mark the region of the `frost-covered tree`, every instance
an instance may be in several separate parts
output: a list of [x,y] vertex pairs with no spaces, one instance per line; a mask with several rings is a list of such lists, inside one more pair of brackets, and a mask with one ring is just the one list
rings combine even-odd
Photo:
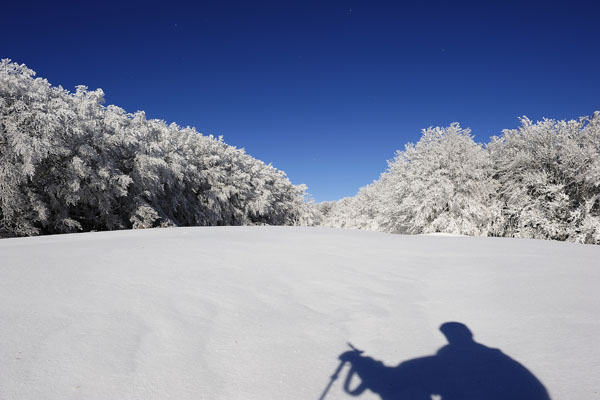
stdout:
[[463,129],[456,123],[446,128],[430,128],[423,131],[422,138],[416,145],[408,144],[403,151],[398,151],[394,159],[388,163],[388,170],[375,182],[361,189],[355,197],[343,199],[331,206],[322,224],[329,226],[407,233],[443,232],[476,235],[494,234],[494,223],[498,215],[495,200],[496,184],[492,177],[491,161],[487,152],[482,146],[474,142],[468,129]]
[[483,146],[474,142],[469,130],[460,128],[459,124],[455,123],[446,128],[430,128],[423,131],[421,139],[416,145],[408,144],[403,151],[398,151],[395,157],[389,164],[389,170],[381,179],[383,206],[379,217],[381,226],[387,231],[417,233],[442,232],[475,235],[486,235],[490,233],[495,219],[495,185],[491,177],[491,162]]
[[461,129],[457,123],[445,128],[431,128],[424,130],[421,140],[415,145],[409,144],[390,161],[388,170],[374,183],[361,189],[357,195],[326,206],[321,223],[328,226],[355,228],[404,233],[446,232],[466,234],[551,239],[600,244],[600,111],[576,121],[546,120],[535,123],[524,117],[520,129],[504,131],[502,137],[494,137],[485,148],[473,141],[469,131]]
[[292,185],[283,172],[254,158],[214,137],[201,135],[192,128],[184,128],[158,120],[148,120],[142,111],[131,114],[116,106],[103,106],[104,95],[101,89],[90,91],[82,85],[73,93],[51,85],[25,66],[2,60],[0,64],[0,236],[17,236],[66,232],[163,226],[273,224],[313,224],[316,213],[305,200],[305,187]]
[[578,120],[558,121],[548,119],[535,123],[524,117],[519,128],[514,130],[505,130],[501,137],[494,137],[488,147],[494,163],[495,177],[500,185],[499,193],[502,201],[502,235],[507,236],[564,240],[588,243],[600,243],[600,113],[596,112],[591,118],[583,117]]
[[375,186],[376,182],[360,189],[356,196],[343,198],[335,202],[324,202],[318,204],[318,209],[321,215],[320,225],[337,228],[361,229],[379,231],[378,218],[378,193]]

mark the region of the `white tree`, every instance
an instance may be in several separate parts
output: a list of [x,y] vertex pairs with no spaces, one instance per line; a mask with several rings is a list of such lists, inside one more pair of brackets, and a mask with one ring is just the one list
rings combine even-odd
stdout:
[[13,236],[76,231],[180,225],[305,224],[313,223],[315,213],[305,200],[306,187],[292,185],[284,173],[211,136],[203,136],[191,128],[184,128],[158,120],[148,120],[143,112],[129,114],[115,106],[103,107],[104,95],[100,89],[92,91],[81,85],[73,94],[40,78],[34,79],[35,72],[3,59],[0,65],[0,236]]
[[600,243],[600,148],[600,113],[596,112],[591,118],[584,117],[576,121],[558,121],[547,119],[534,123],[525,117],[521,119],[521,126],[514,130],[505,130],[501,137],[494,137],[489,147],[494,162],[495,176],[500,185],[499,193],[502,201],[503,235],[508,236],[578,241],[589,243]]
[[474,142],[469,129],[461,129],[457,122],[446,128],[437,127],[423,130],[422,137],[416,145],[408,144],[404,151],[397,152],[396,157],[389,164],[389,170],[381,180],[385,185],[384,207],[382,213],[382,223],[389,231],[417,233],[444,232],[473,235],[489,235],[492,231],[495,218],[495,185],[491,177],[491,163],[485,148]]

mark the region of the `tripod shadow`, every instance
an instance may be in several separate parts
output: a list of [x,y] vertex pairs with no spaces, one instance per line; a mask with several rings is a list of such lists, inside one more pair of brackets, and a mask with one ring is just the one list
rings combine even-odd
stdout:
[[[440,349],[435,355],[405,361],[394,367],[385,366],[382,362],[362,355],[360,351],[354,350],[343,353],[339,358],[351,366],[344,383],[344,392],[357,397],[368,389],[380,396],[382,400],[430,400],[437,397],[446,400],[549,400],[550,398],[543,384],[525,367],[500,351],[475,342],[472,334],[465,324],[455,322],[443,323],[439,330],[447,337],[448,344]],[[353,388],[353,379],[361,382]]]

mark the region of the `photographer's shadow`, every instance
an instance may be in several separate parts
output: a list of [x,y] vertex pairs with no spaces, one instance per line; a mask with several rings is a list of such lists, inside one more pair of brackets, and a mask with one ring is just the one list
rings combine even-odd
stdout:
[[369,357],[363,356],[360,351],[354,350],[340,354],[340,360],[350,364],[350,369],[345,379],[344,386],[345,392],[354,396],[358,396],[368,389],[379,395],[382,400],[430,400],[437,397],[446,400],[549,400],[549,396],[544,386],[528,369],[499,350],[487,347],[474,341],[472,334],[465,324],[454,322],[447,322],[439,328],[448,340],[448,345],[443,347],[434,355],[405,361],[395,367],[388,367],[381,362]]

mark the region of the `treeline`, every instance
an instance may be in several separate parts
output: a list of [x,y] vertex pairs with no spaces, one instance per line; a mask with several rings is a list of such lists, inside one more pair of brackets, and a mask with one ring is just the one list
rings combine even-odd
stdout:
[[570,121],[545,120],[535,123],[526,118],[521,119],[521,126],[515,130],[504,130],[501,137],[493,137],[488,145],[476,144],[468,129],[462,129],[456,123],[446,128],[430,128],[424,131],[418,144],[409,144],[388,163],[388,169],[372,184],[362,188],[355,197],[319,204],[322,225],[389,232],[414,234],[440,232],[470,235],[533,238],[600,244],[600,112],[595,112],[592,116]]
[[313,211],[305,200],[305,187],[292,185],[284,173],[211,136],[203,136],[191,128],[184,128],[158,120],[146,118],[142,111],[131,114],[116,106],[103,106],[103,92],[99,89],[91,91],[80,85],[74,94],[60,87],[53,87],[45,79],[35,78],[35,71],[3,59],[0,64],[0,237],[166,226],[271,224],[276,225],[310,224]]
[[103,90],[90,91],[82,85],[73,94],[60,87],[54,87],[25,66],[2,59],[0,63],[0,237],[165,226],[199,226],[265,224],[276,225],[319,225],[411,234],[441,232],[471,235],[536,238],[600,244],[600,111],[576,121],[545,120],[535,123],[523,117],[519,129],[505,131],[486,145],[476,143],[468,130],[455,125],[425,129],[419,143],[409,144],[388,163],[388,169],[372,184],[362,188],[355,197],[314,205],[306,201],[306,187],[292,185],[284,173],[211,136],[204,136],[192,129],[145,118],[144,112],[128,113],[116,106],[103,106]]

